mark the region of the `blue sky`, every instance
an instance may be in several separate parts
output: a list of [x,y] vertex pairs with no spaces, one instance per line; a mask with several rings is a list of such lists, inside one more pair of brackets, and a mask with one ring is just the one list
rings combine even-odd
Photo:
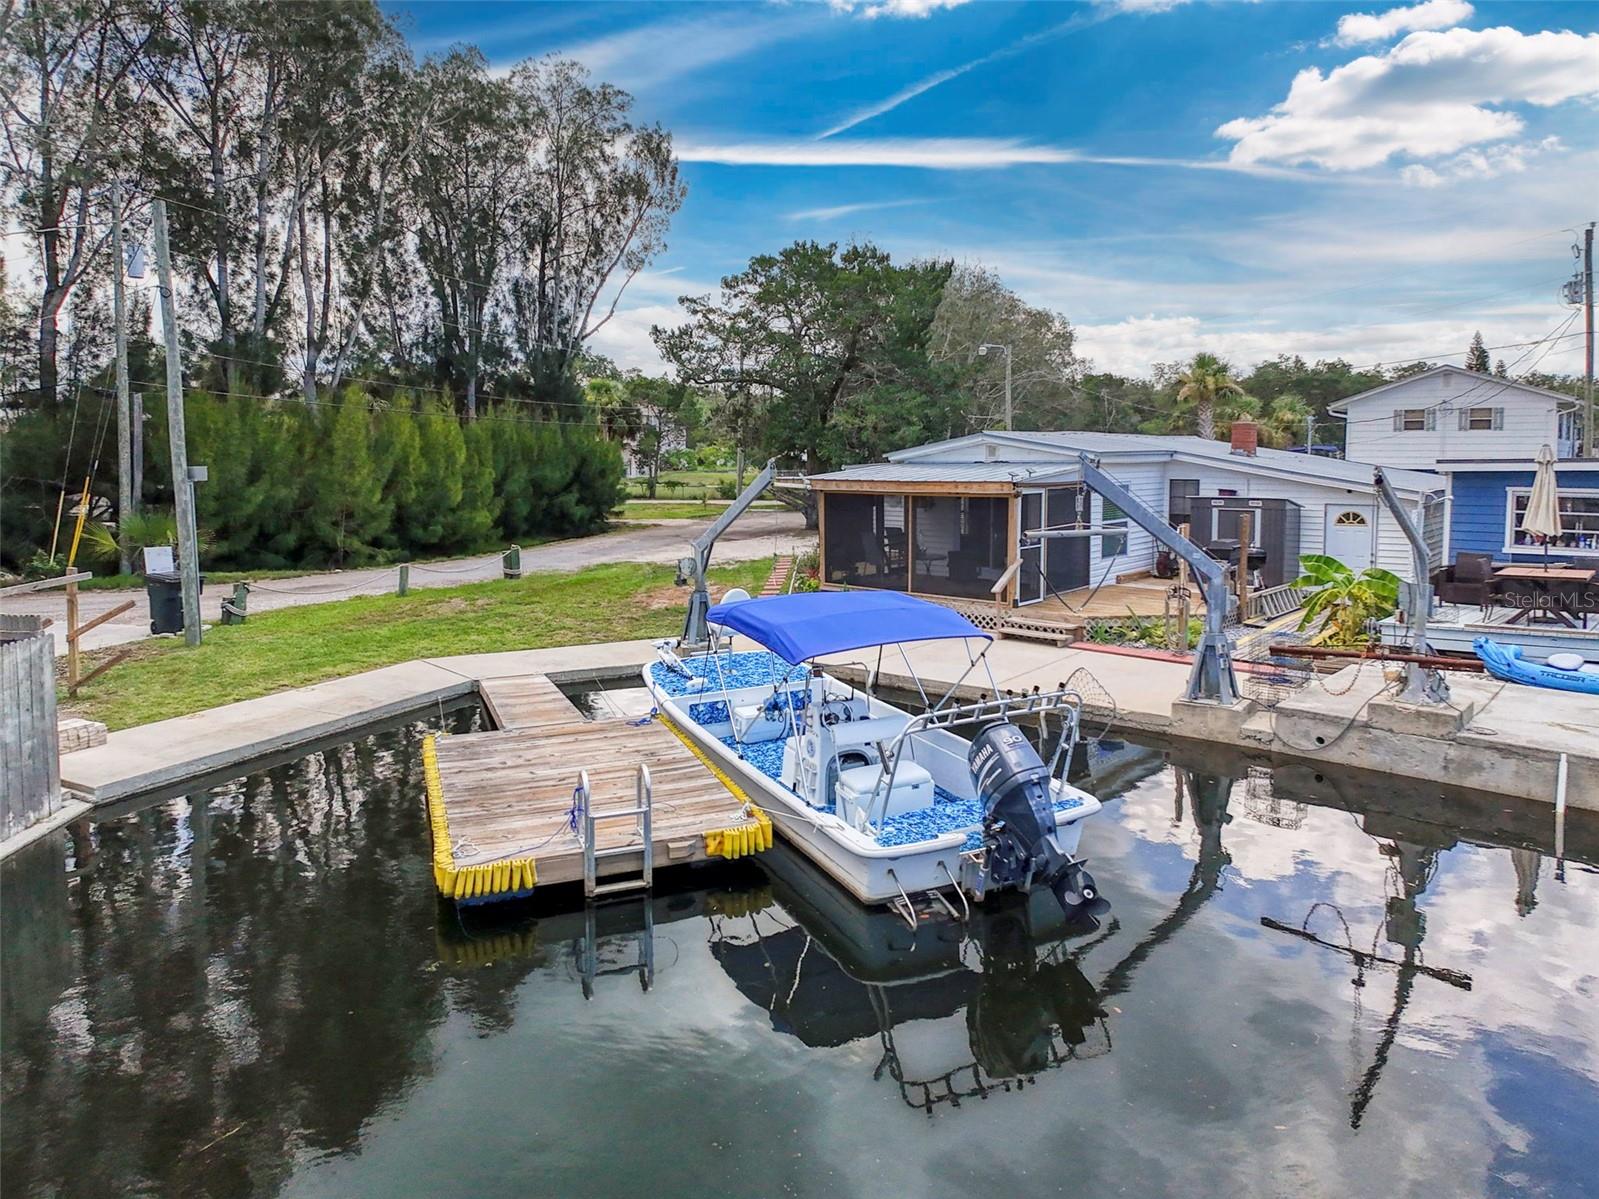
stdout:
[[[473,41],[496,67],[554,51],[574,57],[635,96],[637,116],[673,131],[689,193],[661,259],[631,287],[596,345],[626,365],[658,369],[647,329],[677,319],[676,296],[713,290],[720,277],[797,238],[873,240],[898,256],[943,255],[993,268],[1026,299],[1064,312],[1096,367],[1136,374],[1209,348],[1243,365],[1281,352],[1343,357],[1360,365],[1463,350],[1474,328],[1493,345],[1544,339],[1571,315],[1556,294],[1571,270],[1572,228],[1599,215],[1599,4],[1426,1],[1410,5],[1139,0],[1036,4],[975,0],[836,0],[832,3],[455,3],[389,4],[419,56]],[[1580,370],[1580,336],[1497,352],[1513,369]]]

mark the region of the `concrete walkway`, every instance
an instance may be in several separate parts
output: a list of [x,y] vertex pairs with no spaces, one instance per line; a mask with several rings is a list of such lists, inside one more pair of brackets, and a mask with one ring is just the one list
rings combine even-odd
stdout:
[[[619,531],[550,543],[522,550],[523,572],[578,570],[593,565],[621,562],[675,563],[687,553],[689,543],[714,516],[708,519],[671,519],[639,525],[624,521]],[[252,583],[249,606],[252,613],[368,595],[393,594],[397,582],[395,566],[322,573]],[[803,516],[797,512],[763,510],[746,513],[718,540],[714,561],[724,563],[768,557],[815,538],[804,530]],[[89,590],[80,592],[80,620],[87,621],[133,598],[136,608],[84,635],[83,647],[86,651],[150,638],[148,608],[142,590]],[[447,587],[502,578],[501,557],[498,553],[410,566],[411,589]],[[65,653],[65,597],[60,589],[21,595],[0,605],[4,612],[50,617],[58,655]],[[213,587],[202,595],[202,618],[209,623],[219,619],[222,600],[231,596],[231,588]]]
[[580,679],[636,677],[640,666],[655,656],[653,641],[638,641],[443,657],[413,661],[112,733],[104,745],[61,756],[62,786],[99,804],[179,784],[318,741],[354,733],[374,723],[469,697],[483,680],[541,673],[557,683]]

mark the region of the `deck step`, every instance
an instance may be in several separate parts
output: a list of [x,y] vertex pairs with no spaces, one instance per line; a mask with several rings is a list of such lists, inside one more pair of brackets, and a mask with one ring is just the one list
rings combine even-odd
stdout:
[[1062,646],[1083,639],[1085,626],[1080,622],[1012,614],[1008,614],[998,626],[995,633],[1001,638],[1011,638],[1047,642]]

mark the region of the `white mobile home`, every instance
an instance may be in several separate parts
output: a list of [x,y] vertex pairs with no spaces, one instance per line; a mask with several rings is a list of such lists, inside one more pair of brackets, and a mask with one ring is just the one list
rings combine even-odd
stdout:
[[[1013,562],[1022,562],[1002,598],[1016,607],[1154,570],[1158,549],[1152,537],[1081,484],[1076,455],[1084,451],[1171,524],[1191,523],[1198,541],[1237,536],[1239,511],[1251,511],[1251,544],[1267,553],[1277,580],[1292,581],[1304,553],[1327,553],[1358,569],[1377,564],[1411,579],[1413,557],[1397,521],[1380,507],[1370,465],[1255,447],[1252,429],[1232,444],[1194,437],[1068,432],[988,432],[896,452],[883,461],[810,477],[819,498],[823,586],[879,587],[933,596],[985,599]],[[1443,480],[1435,475],[1394,469],[1388,476],[1405,503],[1413,505],[1438,565],[1443,550]],[[1103,530],[1089,538],[1029,539],[1027,531],[1077,525]]]

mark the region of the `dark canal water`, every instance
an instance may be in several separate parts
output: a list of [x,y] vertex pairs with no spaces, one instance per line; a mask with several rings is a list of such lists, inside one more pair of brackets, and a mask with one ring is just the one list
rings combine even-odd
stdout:
[[[604,910],[591,930],[580,913],[529,913],[463,922],[433,901],[421,794],[418,723],[63,833],[5,864],[0,1059],[5,1196],[826,1196],[1578,1196],[1599,1194],[1599,853],[1593,825],[1573,822],[1558,872],[1546,820],[1377,780],[1258,766],[1229,754],[1104,742],[1090,758],[1091,787],[1109,802],[1083,846],[1114,908],[1095,929],[1066,930],[1043,902],[985,909],[966,927],[930,920],[914,935],[891,915],[864,916],[791,855],[733,872],[695,874],[642,905]],[[460,711],[432,721],[468,728],[475,715]]]

